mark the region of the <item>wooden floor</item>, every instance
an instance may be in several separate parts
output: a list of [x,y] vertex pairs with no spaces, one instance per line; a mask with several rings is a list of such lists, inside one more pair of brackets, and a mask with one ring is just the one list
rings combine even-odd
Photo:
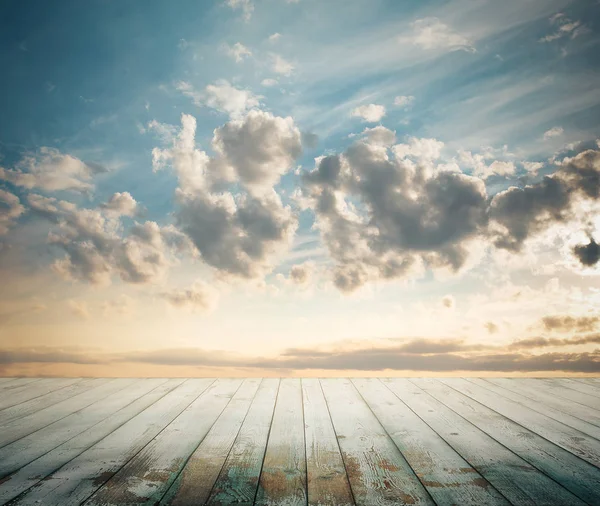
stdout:
[[600,505],[600,379],[278,379],[88,379],[0,378],[0,504],[37,505],[73,505],[150,504],[173,505],[400,505]]

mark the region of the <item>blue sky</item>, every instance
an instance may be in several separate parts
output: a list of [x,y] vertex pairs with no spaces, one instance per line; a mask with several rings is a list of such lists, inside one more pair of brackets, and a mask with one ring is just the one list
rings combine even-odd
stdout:
[[[518,0],[382,1],[250,0],[121,2],[98,0],[86,2],[44,2],[32,8],[15,1],[1,6],[0,62],[6,73],[0,96],[0,211],[0,267],[7,282],[0,292],[0,343],[8,372],[79,373],[91,364],[58,355],[65,347],[102,364],[107,375],[119,370],[122,362],[107,354],[190,350],[208,356],[241,353],[235,360],[199,359],[179,364],[187,371],[291,371],[285,352],[301,348],[353,351],[376,346],[393,349],[397,342],[461,343],[446,359],[471,358],[468,343],[485,344],[484,357],[506,353],[512,342],[530,337],[574,339],[597,328],[576,323],[596,316],[600,221],[591,173],[599,172],[600,102],[599,4],[592,0]],[[515,372],[531,372],[532,365],[513,365],[551,354],[575,354],[584,365],[572,372],[587,372],[598,361],[593,340],[531,347],[510,362]],[[140,361],[149,375],[173,364]],[[563,326],[544,325],[547,318],[560,318]],[[9,358],[16,348],[24,354],[17,362]],[[483,371],[496,371],[490,360],[480,366]],[[400,356],[395,372],[407,372]],[[258,367],[258,354],[272,365]],[[433,360],[431,370],[446,370]],[[561,370],[545,364],[541,371]]]

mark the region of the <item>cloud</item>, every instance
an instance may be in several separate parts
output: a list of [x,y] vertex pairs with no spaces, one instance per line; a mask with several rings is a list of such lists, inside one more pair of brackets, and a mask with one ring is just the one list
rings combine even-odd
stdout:
[[557,29],[552,33],[539,39],[539,42],[546,43],[567,37],[574,39],[580,35],[588,31],[588,29],[579,21],[573,21],[560,12],[550,18],[550,23],[553,25],[557,25]]
[[447,25],[442,23],[439,19],[432,17],[415,20],[412,24],[413,30],[413,43],[426,50],[439,49],[447,49],[451,51],[462,50],[472,52],[476,51],[471,41],[466,37],[455,32]]
[[247,57],[252,56],[252,52],[245,46],[238,42],[231,46],[225,45],[225,49],[226,53],[238,63],[240,63]]
[[289,274],[289,278],[294,284],[299,285],[306,285],[309,283],[314,272],[314,264],[310,262],[305,262],[305,263],[292,266]]
[[356,108],[351,112],[351,116],[355,117],[359,117],[365,122],[371,122],[369,123],[379,122],[386,114],[386,110],[383,105],[371,104],[363,105]]
[[543,326],[547,331],[570,332],[588,332],[595,329],[600,321],[600,317],[596,316],[592,317],[582,316],[584,317],[575,317],[568,315],[563,316],[547,316],[541,319]]
[[160,293],[162,297],[171,305],[178,308],[185,308],[194,311],[209,312],[215,309],[218,303],[219,297],[218,291],[205,282],[198,281],[189,288]]
[[405,108],[409,106],[414,102],[415,98],[414,96],[396,96],[393,102],[395,106]]
[[366,138],[369,143],[380,146],[389,147],[393,145],[396,141],[396,133],[380,125],[372,128],[366,128],[362,133]]
[[86,320],[90,318],[90,313],[87,304],[83,301],[71,300],[68,301],[68,305],[70,309],[71,313],[80,318]]
[[465,167],[473,169],[473,174],[479,178],[486,179],[492,176],[504,176],[504,177],[512,175],[516,172],[516,165],[511,161],[505,161],[495,160],[488,164],[487,160],[492,156],[491,153],[475,154],[469,151],[459,150],[459,160]]
[[510,344],[508,348],[521,349],[527,349],[551,347],[557,347],[572,346],[592,344],[600,344],[600,333],[586,336],[562,339],[558,338],[553,338],[535,337],[518,340]]
[[105,316],[116,314],[118,315],[127,316],[134,314],[136,304],[133,298],[124,294],[120,294],[116,299],[105,301],[102,305],[103,312]]
[[276,79],[266,78],[261,81],[261,84],[266,87],[270,87],[275,86],[279,83],[278,82]]
[[271,54],[272,64],[272,70],[278,74],[286,76],[290,76],[295,69],[294,65],[287,61],[282,56],[278,54],[273,53]]
[[[171,148],[164,150],[154,148],[155,169],[159,169],[169,162],[178,173],[179,185],[176,196],[179,207],[176,216],[178,225],[192,241],[206,263],[223,273],[246,278],[256,277],[271,269],[271,259],[289,246],[297,226],[297,221],[290,208],[284,205],[273,187],[284,173],[290,170],[295,160],[302,152],[301,135],[291,118],[282,118],[263,111],[250,111],[244,119],[233,120],[216,129],[212,141],[212,148],[216,155],[212,158],[195,147],[196,120],[191,116],[182,114],[182,127]],[[245,191],[235,195],[221,189],[228,184],[239,184]]]
[[138,204],[129,192],[117,192],[111,196],[109,200],[100,207],[108,212],[117,216],[126,216],[133,217],[138,211]]
[[196,91],[191,84],[184,82],[179,82],[176,88],[185,95],[190,97],[196,105],[209,107],[226,114],[233,118],[239,118],[249,110],[260,106],[260,96],[256,96],[249,90],[238,89],[225,80],[219,80],[213,84],[207,85],[203,92]]
[[560,127],[557,126],[550,129],[544,133],[543,138],[544,140],[548,140],[552,138],[561,136],[564,132],[564,128]]
[[22,215],[25,210],[24,206],[20,203],[20,199],[15,195],[7,191],[0,189],[0,236],[6,234],[8,231],[14,224],[18,217]]
[[37,153],[24,155],[16,165],[14,169],[5,169],[0,166],[0,179],[27,189],[32,189],[36,188],[44,191],[51,192],[66,190],[81,192],[88,192],[94,189],[92,178],[95,174],[107,171],[103,167],[93,164],[88,164],[73,156],[66,154],[61,154],[58,150],[47,147],[41,147]]
[[498,332],[499,328],[495,323],[490,321],[485,324],[485,328],[486,328],[489,334],[494,334]]
[[120,216],[102,208],[94,209],[81,209],[69,202],[48,198],[31,193],[28,197],[28,204],[33,212],[55,224],[48,237],[48,242],[62,251],[67,255],[54,263],[54,269],[65,277],[94,284],[108,284],[114,275],[129,283],[149,283],[162,278],[171,264],[168,253],[180,249],[183,240],[178,232],[169,227],[161,227],[154,222],[148,221],[142,224],[137,223],[125,234],[120,221]]
[[281,34],[276,32],[277,33],[274,33],[268,37],[268,41],[271,43],[275,43],[276,42],[281,38]]
[[394,146],[392,150],[393,158],[385,147],[362,141],[357,142],[340,155],[332,155],[319,159],[316,168],[303,177],[304,188],[302,192],[307,206],[316,214],[316,225],[331,256],[336,263],[333,274],[333,282],[341,291],[351,292],[371,280],[400,278],[416,274],[424,268],[441,268],[457,271],[465,266],[477,239],[485,229],[487,200],[485,186],[481,180],[461,173],[437,169],[432,162],[438,155],[442,144],[432,139],[412,139],[406,144]]
[[243,15],[243,19],[247,22],[251,19],[252,14],[254,11],[254,3],[250,0],[226,0],[226,5],[228,5],[231,9],[236,10],[241,10]]
[[454,297],[450,295],[447,295],[442,298],[442,306],[448,309],[451,309],[455,307],[455,301]]
[[590,242],[586,245],[576,245],[573,249],[573,253],[577,258],[582,265],[589,267],[596,265],[600,260],[600,245],[592,238],[590,238]]

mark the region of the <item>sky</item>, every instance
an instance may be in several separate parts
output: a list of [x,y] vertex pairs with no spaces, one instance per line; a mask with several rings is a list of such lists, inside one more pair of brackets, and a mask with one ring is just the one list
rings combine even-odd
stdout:
[[600,373],[600,5],[597,0],[214,0],[124,2],[109,0],[39,2],[34,10],[18,0],[6,0],[0,7],[0,65],[4,70],[0,102],[0,375],[95,376],[310,376],[583,375]]

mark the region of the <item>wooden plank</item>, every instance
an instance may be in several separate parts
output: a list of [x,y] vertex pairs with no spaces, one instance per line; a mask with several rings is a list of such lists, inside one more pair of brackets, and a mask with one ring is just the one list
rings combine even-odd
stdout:
[[50,504],[48,505],[80,504],[87,499],[195,400],[215,380],[207,379],[191,379],[186,381],[96,444],[82,453],[45,479],[11,502],[11,504],[29,505]]
[[0,413],[0,426],[15,420],[36,412],[70,398],[90,389],[94,384],[94,379],[84,379],[55,391],[12,407],[4,409]]
[[76,396],[48,407],[40,411],[19,419],[0,426],[0,448],[11,443],[61,419],[115,392],[123,389],[136,380],[130,379],[98,379],[93,382],[93,388],[83,392]]
[[406,379],[383,379],[383,383],[387,386],[474,468],[514,505],[537,505],[558,506],[582,504],[580,500],[564,488],[484,432],[418,386],[413,382]]
[[[591,504],[598,504],[600,500],[600,469],[577,457],[571,453],[495,411],[475,401],[467,395],[453,389],[438,381],[421,379],[413,381],[420,385],[436,398],[518,455],[533,466],[543,472],[579,498]],[[567,500],[561,499],[558,504],[572,504]],[[553,501],[557,501],[558,495]]]
[[306,473],[306,459],[304,435],[304,425],[301,384],[299,378],[286,378],[281,380],[265,454],[255,504],[262,505],[284,504],[288,506],[307,505]]
[[48,476],[120,427],[132,418],[150,406],[182,383],[184,379],[171,379],[160,385],[102,421],[30,463],[0,482],[0,504],[13,499]]
[[584,393],[598,397],[600,397],[600,384],[592,382],[585,381],[585,378],[563,378],[564,385]]
[[301,379],[302,387],[304,411],[306,450],[308,502],[309,506],[333,505],[338,506],[349,506],[355,504],[338,443],[320,383],[318,379]]
[[276,387],[276,380],[246,379],[200,444],[196,448],[167,492],[160,501],[160,505],[178,506],[204,504],[207,500],[246,417],[253,400],[259,393],[261,389]]
[[88,506],[109,505],[154,505],[160,500],[179,473],[192,453],[203,439],[236,392],[242,383],[242,379],[219,379],[209,387],[163,430],[85,502]]
[[433,501],[398,449],[364,401],[349,379],[322,379],[321,384],[341,450],[349,480],[356,503],[362,505],[380,505],[417,504],[434,505]]
[[561,423],[549,417],[517,403],[511,400],[497,395],[479,386],[460,378],[450,378],[440,380],[464,394],[513,421],[594,465],[600,468],[600,441],[582,432]]
[[1,388],[8,383],[13,381],[17,379],[16,377],[0,377],[0,388]]
[[151,380],[135,380],[124,389],[114,393],[33,433],[14,442],[0,449],[0,479],[6,476],[79,434],[121,409],[167,380],[161,379],[153,379]]
[[488,378],[484,379],[470,378],[468,380],[527,407],[596,438],[600,440],[600,413],[596,414],[594,411],[579,404],[567,401],[530,388],[521,382],[507,381],[509,378]]
[[437,504],[454,504],[479,506],[483,504],[488,505],[511,505],[508,501],[443,439],[390,390],[377,379],[355,379],[353,382],[363,397],[432,497]]
[[75,383],[81,379],[79,378],[53,378],[51,379],[45,379],[23,387],[18,389],[11,390],[0,398],[0,410],[2,410],[28,401],[37,398]]
[[571,388],[566,387],[563,383],[554,379],[540,379],[522,378],[521,381],[531,387],[559,398],[567,400],[571,402],[576,402],[584,406],[600,411],[600,398],[580,392]]
[[45,378],[33,377],[22,377],[20,378],[15,378],[11,381],[5,384],[0,386],[0,390],[3,392],[24,386],[31,383],[38,382]]
[[241,506],[253,506],[261,470],[274,411],[280,380],[274,378],[264,380],[251,406],[219,475],[207,502],[208,505],[216,506],[234,504]]

